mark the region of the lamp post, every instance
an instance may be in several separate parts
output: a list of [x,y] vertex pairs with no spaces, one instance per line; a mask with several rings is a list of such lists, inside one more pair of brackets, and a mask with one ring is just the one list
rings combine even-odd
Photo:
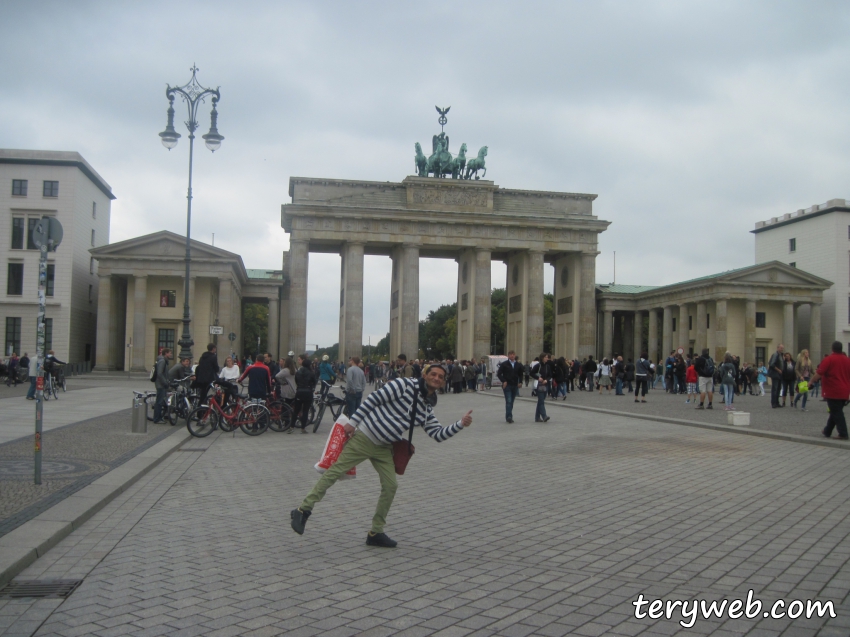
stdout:
[[187,197],[187,217],[184,296],[183,331],[179,343],[181,347],[179,359],[191,359],[193,342],[190,333],[189,291],[191,254],[190,245],[192,190],[193,151],[195,135],[194,134],[198,127],[197,116],[198,106],[205,101],[206,96],[212,96],[211,126],[209,132],[202,136],[208,149],[213,152],[219,149],[224,138],[217,131],[217,113],[216,106],[220,98],[219,90],[202,87],[196,79],[197,67],[193,65],[191,80],[183,86],[173,87],[167,85],[166,96],[169,101],[166,130],[159,133],[163,146],[170,150],[176,146],[181,135],[174,128],[174,112],[173,103],[178,94],[187,105],[189,118],[185,123],[189,133],[189,175]]

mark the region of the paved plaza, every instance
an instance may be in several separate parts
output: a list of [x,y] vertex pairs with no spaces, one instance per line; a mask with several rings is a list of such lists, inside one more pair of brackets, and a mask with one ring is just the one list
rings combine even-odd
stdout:
[[[15,580],[83,579],[81,586],[66,599],[0,599],[0,635],[14,635],[366,635],[370,636],[679,635],[843,636],[850,634],[849,451],[551,406],[549,424],[534,424],[532,402],[518,401],[514,426],[503,422],[503,401],[466,393],[441,397],[436,413],[447,423],[474,407],[474,426],[440,445],[416,431],[417,452],[400,484],[386,531],[400,546],[385,550],[364,545],[380,484],[369,464],[359,466],[357,479],[336,484],[315,510],[302,537],[291,532],[288,513],[312,487],[327,428],[314,435],[267,433],[257,438],[229,434],[185,442],[181,448],[24,571]],[[684,629],[678,611],[668,619],[634,618],[634,600],[746,600],[749,591],[769,610],[777,600],[831,600],[837,617],[701,619]]]

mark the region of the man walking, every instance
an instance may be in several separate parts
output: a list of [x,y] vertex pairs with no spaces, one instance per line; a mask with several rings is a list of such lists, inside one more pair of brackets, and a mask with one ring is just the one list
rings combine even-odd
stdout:
[[346,397],[347,412],[349,417],[353,417],[354,413],[361,405],[363,393],[365,389],[366,382],[364,373],[360,367],[360,357],[352,357],[349,361],[349,366],[346,372]]
[[848,431],[843,410],[847,404],[850,397],[850,359],[843,352],[843,347],[841,341],[834,341],[831,348],[832,353],[824,359],[818,367],[816,373],[812,378],[812,383],[822,380],[823,397],[828,401],[829,417],[825,428],[822,433],[827,438],[831,437],[833,429],[837,429],[838,438],[842,440],[848,440]]
[[519,393],[519,384],[523,375],[524,371],[522,364],[516,361],[516,353],[512,350],[508,352],[508,360],[501,363],[497,370],[497,378],[501,381],[506,405],[506,422],[513,423],[512,410],[514,402]]
[[784,363],[784,344],[779,344],[776,351],[771,357],[768,364],[768,375],[771,380],[771,407],[776,408],[780,407],[779,400],[779,396],[782,383],[782,375]]
[[594,391],[594,377],[597,370],[597,365],[590,354],[584,366],[585,382],[585,387],[587,391]]
[[[715,364],[709,355],[709,348],[704,348],[701,353],[701,356],[694,361],[694,368],[698,377],[698,387],[700,394],[700,402],[696,409],[713,409],[712,403],[713,399]],[[708,403],[707,407],[704,405],[707,394],[708,398]]]
[[459,421],[444,428],[433,414],[432,402],[436,400],[435,391],[445,384],[445,369],[437,365],[427,366],[422,379],[402,378],[391,381],[379,390],[371,393],[361,407],[351,418],[351,424],[344,427],[349,438],[338,459],[324,474],[298,508],[291,511],[291,525],[294,531],[301,535],[316,503],[322,499],[327,491],[339,478],[353,467],[368,459],[378,473],[381,484],[381,493],[366,541],[366,545],[391,548],[398,544],[384,533],[386,519],[397,489],[392,443],[406,440],[411,425],[422,427],[427,434],[440,443],[472,424],[471,410]]

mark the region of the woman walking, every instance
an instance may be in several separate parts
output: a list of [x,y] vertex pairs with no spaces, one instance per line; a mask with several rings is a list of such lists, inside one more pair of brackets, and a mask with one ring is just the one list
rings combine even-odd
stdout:
[[307,354],[303,354],[298,357],[298,361],[300,366],[295,373],[295,380],[296,388],[295,399],[293,403],[293,412],[296,418],[300,419],[302,433],[307,433],[307,423],[310,409],[313,403],[313,394],[317,381],[317,377],[312,368],[311,360]]
[[548,386],[551,382],[552,374],[549,354],[543,352],[539,358],[539,362],[533,366],[530,372],[530,376],[537,381],[537,386],[536,390],[537,396],[537,405],[535,413],[535,422],[548,422],[550,418],[547,416],[545,408],[545,401],[548,390]]
[[610,393],[612,385],[611,374],[611,366],[607,358],[604,358],[597,372],[598,380],[599,394],[601,395],[603,386],[606,390],[606,393]]
[[723,392],[726,410],[735,410],[732,404],[736,382],[736,369],[734,364],[732,355],[728,352],[726,352],[723,363],[720,367],[719,371],[721,378],[721,385]]
[[796,407],[799,400],[802,396],[802,411],[807,411],[806,407],[810,381],[813,372],[808,350],[804,348],[797,357],[795,373],[797,378],[797,395],[792,403],[792,407]]
[[759,396],[764,396],[766,392],[765,393],[764,383],[766,382],[767,378],[768,371],[763,362],[758,368],[757,373],[758,371],[757,382],[760,390]]
[[797,380],[796,365],[790,352],[785,352],[782,364],[782,375],[781,379],[782,387],[782,407],[786,407],[786,400],[790,395],[793,406],[795,387]]

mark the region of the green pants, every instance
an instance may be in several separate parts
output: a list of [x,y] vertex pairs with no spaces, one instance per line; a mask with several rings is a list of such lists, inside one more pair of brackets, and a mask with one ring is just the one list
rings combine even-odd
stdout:
[[327,491],[339,478],[353,467],[368,459],[378,473],[381,484],[381,492],[373,519],[371,532],[376,533],[383,533],[386,518],[397,490],[397,483],[392,453],[392,447],[375,445],[364,433],[356,432],[354,436],[347,442],[337,461],[323,475],[300,506],[302,510],[311,511],[316,503],[322,499]]

